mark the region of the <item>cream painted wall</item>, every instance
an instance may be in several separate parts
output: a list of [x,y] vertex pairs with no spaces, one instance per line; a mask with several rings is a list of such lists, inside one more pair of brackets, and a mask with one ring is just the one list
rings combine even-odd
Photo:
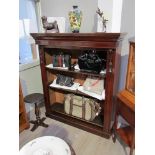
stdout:
[[121,22],[122,8],[123,0],[116,0],[118,1],[114,0],[113,0],[112,11],[112,19],[111,24],[112,22],[111,32],[120,32],[121,26]]
[[135,0],[127,0],[123,1],[122,13],[121,26],[121,32],[125,32],[128,34],[125,37],[124,41],[123,39],[122,50],[122,56],[127,55],[129,52],[129,41],[128,41],[129,39],[134,37],[135,35]]
[[42,16],[45,15],[45,16],[54,17],[65,17],[66,19],[66,28],[65,32],[71,32],[70,29],[68,14],[68,13],[72,8],[73,5],[78,5],[80,10],[83,12],[83,17],[80,32],[96,32],[97,28],[97,24],[96,26],[97,20],[97,16],[96,12],[97,8],[97,0],[85,0],[81,1],[77,0],[42,0],[41,3],[41,10]]
[[[22,85],[23,96],[25,96],[32,93],[43,93],[42,82],[41,77],[41,73],[40,68],[39,61],[35,62],[34,62],[30,64],[21,65],[20,68],[20,73],[19,71],[21,85]],[[25,104],[26,106],[26,110],[28,113],[31,109],[32,111],[33,105],[32,106],[29,104]]]
[[41,2],[41,11],[40,9],[41,16],[46,15],[44,16],[55,17],[65,17],[66,21],[65,27],[66,27],[65,33],[66,32],[71,32],[68,18],[68,13],[72,8],[73,5],[78,5],[80,10],[83,12],[83,16],[82,23],[80,31],[81,32],[89,33],[90,32],[97,32],[98,27],[102,27],[100,26],[102,22],[96,12],[97,8],[99,7],[101,11],[103,11],[105,18],[108,19],[107,26],[107,32],[120,32],[121,24],[122,1],[123,0],[86,0],[82,1],[76,0],[67,0],[67,2],[66,4],[66,0],[46,0],[42,1]]
[[125,88],[126,75],[127,69],[128,60],[129,48],[129,39],[133,38],[134,36],[135,38],[135,0],[126,0],[124,1],[123,2],[122,12],[121,27],[121,32],[126,32],[127,34],[124,39],[122,43],[121,56],[122,54],[121,59],[121,66],[120,71],[119,86],[119,90],[121,90]]
[[[113,6],[113,0],[98,0],[98,7],[99,7],[101,11],[103,11],[105,18],[108,19],[107,25],[107,29],[106,32],[111,32],[112,30],[112,20]],[[98,23],[97,23],[99,26],[100,22],[100,18],[98,15]],[[101,22],[102,24],[102,21]]]

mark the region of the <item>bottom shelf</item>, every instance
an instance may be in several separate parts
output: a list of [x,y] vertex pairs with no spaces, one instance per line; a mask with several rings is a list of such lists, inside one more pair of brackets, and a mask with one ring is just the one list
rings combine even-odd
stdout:
[[72,117],[76,119],[79,119],[81,121],[85,121],[85,122],[93,124],[98,126],[103,127],[103,116],[101,115],[97,116],[93,121],[88,121],[81,118],[76,117],[65,113],[64,110],[64,104],[58,103],[53,104],[51,107],[53,112],[54,111],[59,112],[70,117]]
[[120,128],[116,130],[117,133],[120,137],[127,145],[131,147],[133,141],[134,133],[134,128],[132,128],[129,126],[121,128]]
[[51,105],[51,113],[46,113],[46,116],[52,118],[53,118],[67,124],[77,127],[86,131],[88,131],[95,134],[102,136],[106,138],[110,138],[111,133],[110,132],[104,131],[103,116],[104,115],[100,115],[96,117],[93,121],[87,121],[83,119],[76,117],[70,115],[65,113],[64,110],[64,105],[60,103],[55,103]]

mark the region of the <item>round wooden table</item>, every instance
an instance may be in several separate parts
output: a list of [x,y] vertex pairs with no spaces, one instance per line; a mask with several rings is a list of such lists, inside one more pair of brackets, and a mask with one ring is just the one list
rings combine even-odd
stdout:
[[71,146],[71,145],[68,144],[63,140],[57,137],[53,136],[42,136],[44,137],[40,137],[33,140],[24,145],[20,150],[20,155],[76,155],[75,152]]
[[43,94],[39,93],[33,93],[31,94],[30,94],[24,97],[24,102],[26,102],[30,104],[34,104],[35,106],[35,110],[36,120],[31,120],[30,123],[34,124],[34,125],[31,130],[32,131],[36,130],[39,126],[41,126],[47,128],[48,126],[48,125],[44,123],[45,118],[46,119],[45,117],[41,118],[40,117],[40,111],[39,104],[43,102],[44,102],[44,98]]

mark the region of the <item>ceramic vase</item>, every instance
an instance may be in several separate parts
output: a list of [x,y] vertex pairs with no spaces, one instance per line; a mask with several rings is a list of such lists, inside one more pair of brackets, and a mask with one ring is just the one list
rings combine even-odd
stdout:
[[79,10],[78,6],[73,6],[73,11],[72,9],[69,13],[69,19],[71,31],[74,33],[79,33],[81,25],[82,17],[82,11]]

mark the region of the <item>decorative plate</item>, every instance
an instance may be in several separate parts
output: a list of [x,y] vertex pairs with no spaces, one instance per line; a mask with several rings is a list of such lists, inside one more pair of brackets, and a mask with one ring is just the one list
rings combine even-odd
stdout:
[[51,136],[42,136],[44,137],[40,137],[33,140],[29,142],[20,149],[20,155],[71,155],[71,152],[69,147],[65,141],[57,137]]

